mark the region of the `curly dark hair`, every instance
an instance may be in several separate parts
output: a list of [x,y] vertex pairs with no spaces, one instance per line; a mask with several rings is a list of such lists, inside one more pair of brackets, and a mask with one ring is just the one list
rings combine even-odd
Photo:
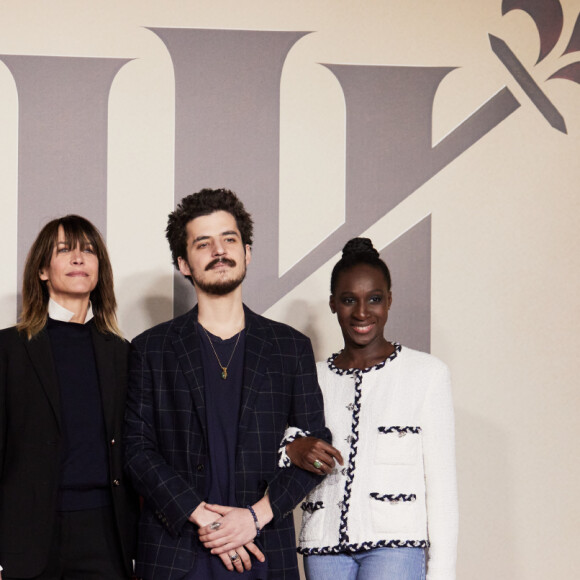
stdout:
[[371,240],[367,238],[353,238],[346,243],[342,251],[342,257],[335,265],[332,271],[330,284],[331,294],[334,294],[338,278],[341,273],[359,264],[367,264],[380,270],[386,280],[388,289],[391,290],[391,279],[390,272],[385,262],[380,258],[380,254],[374,247]]
[[218,211],[226,211],[234,217],[241,236],[244,246],[253,244],[253,220],[235,193],[226,189],[213,189],[205,188],[197,192],[184,197],[173,212],[169,214],[166,236],[170,246],[174,266],[178,269],[178,258],[187,259],[187,232],[186,227],[189,222],[198,217],[208,215]]

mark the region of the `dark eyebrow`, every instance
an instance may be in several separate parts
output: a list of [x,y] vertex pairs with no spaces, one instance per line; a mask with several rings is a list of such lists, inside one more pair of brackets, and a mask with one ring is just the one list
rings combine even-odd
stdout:
[[[229,230],[231,231],[225,231],[219,234],[221,236],[226,236],[233,235],[237,237],[239,237],[239,233],[234,230]],[[206,235],[202,235],[192,240],[192,244],[195,244],[201,241],[206,240],[210,238],[210,236]]]
[[205,235],[201,236],[199,236],[196,238],[192,240],[192,244],[194,244],[200,241],[204,240],[209,239],[209,236]]
[[[376,288],[378,289],[372,289],[367,293],[369,294],[373,294],[377,293],[380,294],[384,294],[384,290],[380,288]],[[345,290],[339,294],[339,296],[343,296],[355,294],[352,290]]]

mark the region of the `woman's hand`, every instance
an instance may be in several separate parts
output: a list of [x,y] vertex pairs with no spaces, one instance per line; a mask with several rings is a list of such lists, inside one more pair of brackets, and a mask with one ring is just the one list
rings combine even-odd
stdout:
[[286,453],[294,465],[308,471],[318,474],[330,474],[337,460],[340,465],[344,465],[343,459],[341,453],[331,445],[320,439],[312,437],[298,437],[293,442],[286,445]]

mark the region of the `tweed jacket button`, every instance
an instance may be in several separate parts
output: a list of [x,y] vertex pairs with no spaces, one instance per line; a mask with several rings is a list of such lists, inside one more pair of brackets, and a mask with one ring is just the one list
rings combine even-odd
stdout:
[[120,480],[118,479],[114,479],[113,482],[113,486],[117,487],[120,486]]
[[202,472],[204,469],[204,464],[200,464],[202,463],[198,464],[196,468],[198,472]]

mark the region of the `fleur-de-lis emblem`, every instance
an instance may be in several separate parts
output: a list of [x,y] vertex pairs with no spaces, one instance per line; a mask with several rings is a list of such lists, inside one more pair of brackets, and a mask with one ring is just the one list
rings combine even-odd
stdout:
[[[559,0],[502,0],[502,16],[513,10],[523,10],[532,18],[536,25],[540,39],[540,49],[537,64],[544,60],[553,50],[561,36],[564,20],[563,10]],[[552,126],[562,132],[567,133],[566,125],[563,117],[516,56],[505,41],[489,33],[491,48],[540,112]],[[580,62],[573,62],[559,69],[549,76],[547,80],[558,78],[571,80],[580,84]],[[578,15],[572,34],[564,51],[561,56],[574,52],[580,51],[580,15]]]

